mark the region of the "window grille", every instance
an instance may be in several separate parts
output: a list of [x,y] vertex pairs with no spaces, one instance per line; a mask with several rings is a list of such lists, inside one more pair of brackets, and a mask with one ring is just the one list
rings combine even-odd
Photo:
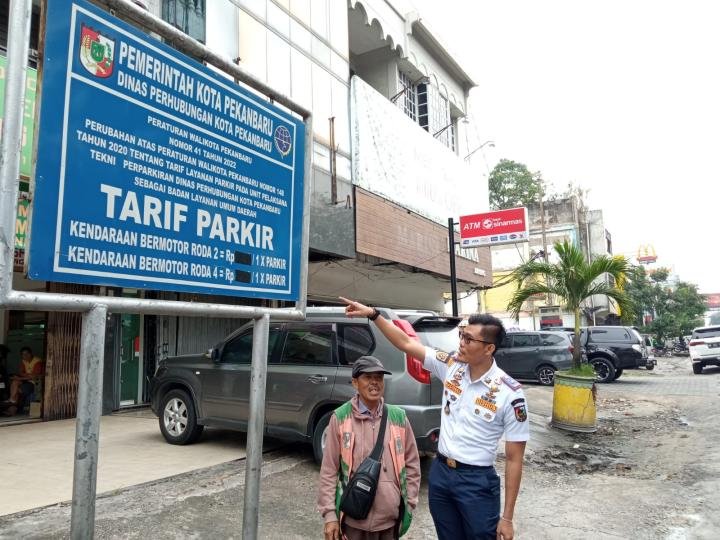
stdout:
[[205,43],[206,0],[162,0],[162,18],[169,23],[198,41]]
[[407,74],[398,69],[398,79],[399,85],[398,92],[404,92],[401,99],[396,102],[402,108],[406,115],[428,132],[434,134],[442,130],[436,138],[455,152],[456,149],[456,119],[451,116],[449,101],[446,97],[442,95],[437,87],[428,83],[422,83],[415,85]]
[[411,118],[413,121],[417,121],[417,88],[410,79],[410,77],[405,73],[398,71],[398,77],[399,85],[398,92],[403,92],[402,97],[398,102],[407,116]]

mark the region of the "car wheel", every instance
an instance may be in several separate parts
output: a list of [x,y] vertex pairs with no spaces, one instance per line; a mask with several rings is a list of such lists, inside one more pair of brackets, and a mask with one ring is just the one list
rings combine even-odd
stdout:
[[650,371],[654,369],[655,365],[656,364],[647,364],[645,369]]
[[185,390],[175,389],[166,393],[161,400],[159,423],[161,432],[168,443],[178,445],[190,444],[198,440],[203,430],[204,426],[197,424],[197,418],[193,401]]
[[555,369],[551,366],[547,365],[542,365],[537,368],[536,373],[537,380],[544,386],[553,386],[554,382]]
[[699,363],[693,363],[692,368],[694,374],[701,374],[703,370],[703,365]]
[[623,373],[623,369],[616,369],[614,379],[612,380],[617,380],[622,374]]
[[600,383],[608,383],[614,380],[616,370],[611,361],[605,358],[597,358],[590,360],[596,374],[596,381]]
[[317,464],[321,464],[323,456],[324,449],[326,445],[327,431],[330,419],[334,411],[329,411],[322,416],[317,423],[313,432],[312,442],[313,448],[314,458]]

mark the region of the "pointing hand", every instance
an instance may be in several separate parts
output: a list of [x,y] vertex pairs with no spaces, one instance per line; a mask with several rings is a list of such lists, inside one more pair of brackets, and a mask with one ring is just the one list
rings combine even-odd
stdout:
[[339,297],[342,301],[346,303],[345,313],[349,318],[358,317],[365,317],[372,316],[374,312],[373,308],[366,306],[360,303],[343,297]]

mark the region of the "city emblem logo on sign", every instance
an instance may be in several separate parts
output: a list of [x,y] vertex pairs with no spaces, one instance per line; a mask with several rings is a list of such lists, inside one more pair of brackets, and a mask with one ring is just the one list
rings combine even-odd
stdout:
[[290,153],[292,146],[291,135],[289,131],[286,127],[281,125],[276,128],[274,134],[274,139],[275,145],[277,149],[284,158]]
[[82,64],[88,72],[97,77],[106,78],[112,75],[114,64],[114,55],[115,41],[83,24],[81,30],[79,57]]

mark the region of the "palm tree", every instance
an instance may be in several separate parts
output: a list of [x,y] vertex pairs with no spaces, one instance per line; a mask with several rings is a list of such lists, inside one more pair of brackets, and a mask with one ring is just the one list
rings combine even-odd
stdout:
[[[517,318],[525,301],[537,294],[551,294],[561,300],[565,308],[574,314],[575,322],[575,329],[573,357],[573,368],[579,368],[581,355],[580,342],[580,319],[581,303],[588,298],[597,295],[605,295],[614,300],[623,313],[632,309],[631,301],[622,289],[626,274],[631,268],[629,261],[625,258],[620,256],[611,257],[601,256],[588,263],[585,259],[583,252],[576,246],[566,241],[554,243],[554,248],[559,258],[558,262],[553,264],[531,260],[523,264],[515,270],[515,280],[519,285],[508,305],[508,309]],[[613,276],[615,284],[611,284],[597,279],[608,275]]]

